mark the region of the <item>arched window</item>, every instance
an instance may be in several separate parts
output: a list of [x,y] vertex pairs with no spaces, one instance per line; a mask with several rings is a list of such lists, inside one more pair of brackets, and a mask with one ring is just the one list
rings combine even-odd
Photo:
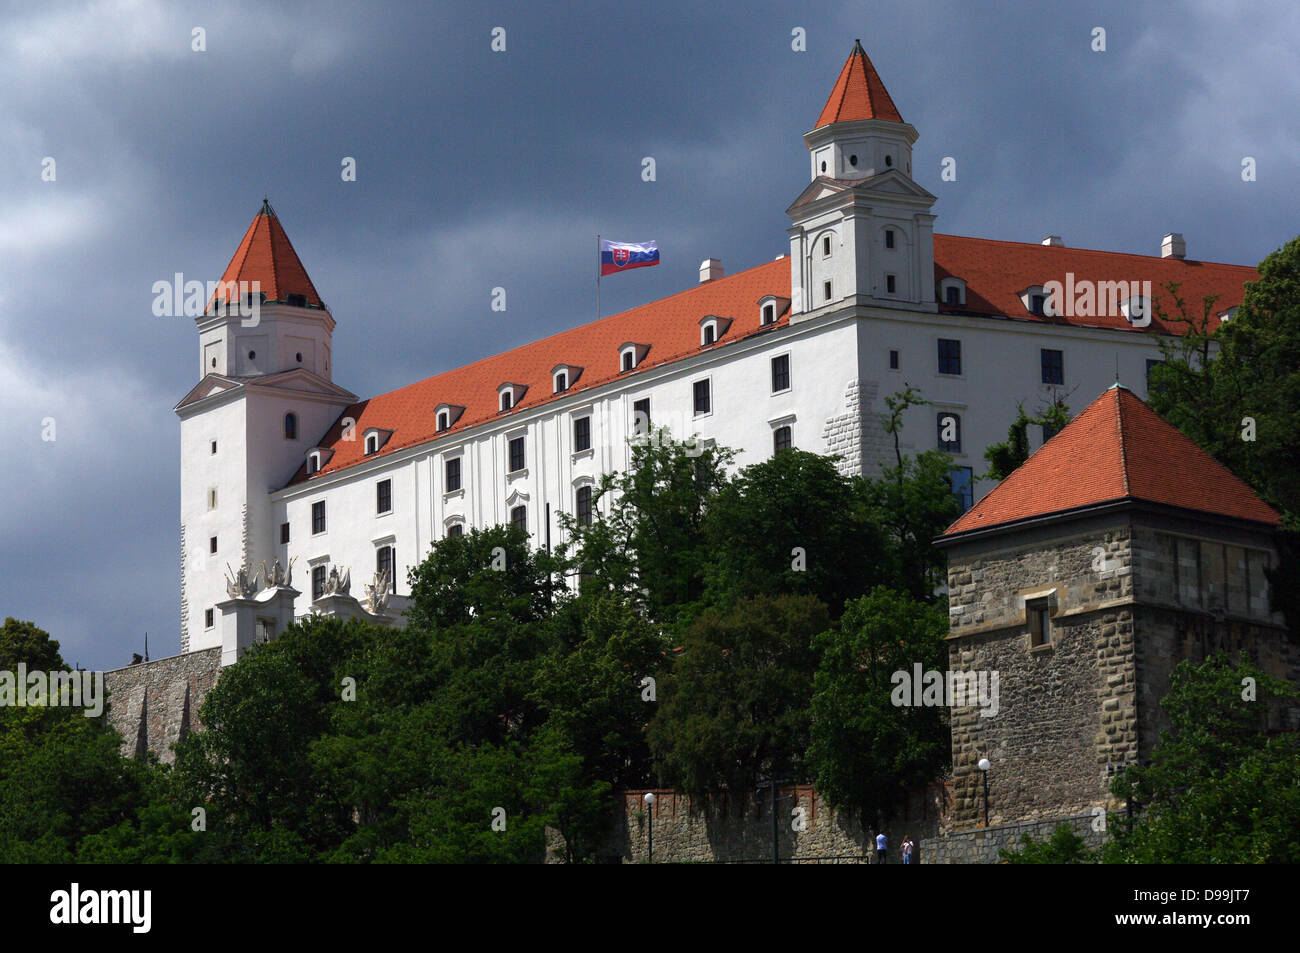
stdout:
[[593,522],[592,499],[592,489],[590,485],[584,485],[578,488],[576,495],[576,510],[577,522],[581,525],[589,525]]
[[293,440],[297,439],[297,431],[298,431],[296,414],[292,413],[287,413],[284,418],[284,439]]
[[790,449],[792,445],[791,427],[787,425],[776,428],[773,433],[774,447],[774,454]]

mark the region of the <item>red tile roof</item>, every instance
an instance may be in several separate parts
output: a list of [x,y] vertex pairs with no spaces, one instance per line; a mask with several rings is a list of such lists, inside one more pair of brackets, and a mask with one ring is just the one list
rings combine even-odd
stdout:
[[323,307],[323,303],[293,247],[283,227],[268,202],[264,200],[262,207],[252,221],[221,279],[223,283],[229,281],[259,282],[267,301],[284,302],[290,294],[302,294],[310,306]]
[[845,121],[877,119],[899,122],[903,121],[880,77],[858,40],[855,44],[819,117],[814,128]]
[[1140,500],[1271,525],[1280,524],[1279,515],[1246,484],[1162,418],[1126,388],[1117,385],[1107,390],[947,530],[945,537],[1112,501]]
[[1118,329],[1133,333],[1151,332],[1181,334],[1186,330],[1181,324],[1161,322],[1153,314],[1150,326],[1133,328],[1120,312],[1099,316],[1042,317],[1031,314],[1017,294],[1025,289],[1052,281],[1066,282],[1067,273],[1072,273],[1077,287],[1079,282],[1150,281],[1152,296],[1173,315],[1177,314],[1170,296],[1161,286],[1176,281],[1190,317],[1200,319],[1204,295],[1219,294],[1211,315],[1211,327],[1218,327],[1217,313],[1241,303],[1244,282],[1259,280],[1254,267],[1073,248],[935,234],[934,239],[935,278],[956,277],[966,281],[966,305],[957,308],[940,303],[940,311],[1003,315],[1043,323]]

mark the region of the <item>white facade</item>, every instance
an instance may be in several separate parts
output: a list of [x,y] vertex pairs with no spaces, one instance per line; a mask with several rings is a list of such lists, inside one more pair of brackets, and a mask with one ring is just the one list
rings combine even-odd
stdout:
[[[180,405],[184,649],[248,643],[222,631],[227,568],[293,563],[292,589],[279,589],[298,617],[337,603],[337,596],[313,601],[312,570],[334,566],[350,569],[356,591],[375,574],[381,548],[392,547],[395,559],[393,610],[399,613],[408,594],[407,575],[450,530],[506,523],[520,506],[535,545],[560,542],[559,513],[574,513],[578,489],[629,465],[634,403],[649,397],[651,421],[682,439],[693,435],[736,450],[738,467],[770,457],[777,428],[789,426],[793,447],[843,456],[843,471],[871,475],[893,461],[893,444],[881,425],[885,397],[912,385],[932,404],[912,408],[906,416],[901,449],[909,454],[938,448],[939,414],[959,417],[960,449],[952,448],[953,465],[984,473],[986,446],[1004,439],[1019,402],[1031,413],[1059,394],[1077,411],[1117,378],[1144,396],[1148,361],[1161,358],[1155,335],[946,313],[936,305],[932,196],[910,179],[914,128],[903,123],[869,120],[831,124],[807,135],[814,179],[790,208],[790,322],[656,366],[333,472],[290,484],[308,454],[356,397],[329,381],[332,316],[323,308],[264,305],[259,326],[245,329],[237,319],[199,318],[203,380]],[[1044,347],[1062,352],[1064,384],[1045,385],[1039,370]],[[939,340],[960,342],[960,368],[940,368]],[[766,303],[781,316],[788,302],[774,293],[738,319],[756,323]],[[525,438],[524,468],[508,473],[509,440]],[[772,360],[789,359],[789,387],[773,392]],[[574,450],[574,420],[589,417],[591,448]],[[709,380],[709,411],[695,412],[695,383]],[[446,464],[459,459],[461,487],[448,489]],[[389,481],[389,510],[380,513],[378,483]],[[285,436],[285,415],[296,415],[296,437]],[[974,500],[992,488],[989,482],[972,483]],[[324,529],[315,525],[313,506],[324,505]]]

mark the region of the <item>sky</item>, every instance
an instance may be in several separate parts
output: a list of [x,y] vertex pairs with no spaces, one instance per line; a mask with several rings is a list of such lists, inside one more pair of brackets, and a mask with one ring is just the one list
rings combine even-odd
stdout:
[[[595,318],[596,237],[660,243],[663,264],[602,283],[602,313],[607,315],[694,285],[702,258],[719,257],[730,274],[788,252],[786,208],[808,182],[809,161],[801,136],[812,127],[856,38],[860,38],[904,119],[918,129],[913,178],[936,196],[937,232],[1033,242],[1058,234],[1071,246],[1156,255],[1165,232],[1183,232],[1191,259],[1252,264],[1299,233],[1300,115],[1300,4],[1280,2],[1079,3],[1067,12],[1040,2],[629,3],[178,2],[49,0],[0,6],[0,407],[0,615],[34,621],[61,643],[64,659],[92,668],[119,668],[148,641],[154,659],[180,651],[179,422],[172,409],[197,381],[200,357],[192,318],[153,315],[153,284],[176,274],[216,280],[267,195],[335,320],[333,380],[365,398]],[[940,180],[943,158],[956,159],[956,181]],[[491,310],[494,287],[507,290],[506,311]],[[655,159],[655,181],[642,181],[643,158]],[[1256,181],[1242,181],[1244,158],[1255,159]],[[355,182],[341,175],[345,156],[356,160]],[[491,49],[496,28],[504,30],[505,51]]]

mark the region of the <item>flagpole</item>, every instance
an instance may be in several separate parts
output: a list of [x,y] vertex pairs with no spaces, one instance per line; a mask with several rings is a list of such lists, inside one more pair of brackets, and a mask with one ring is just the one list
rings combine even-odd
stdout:
[[597,292],[596,299],[597,309],[596,320],[600,320],[600,281],[602,268],[601,255],[601,245],[600,236],[598,232],[597,239],[597,274],[596,278]]

